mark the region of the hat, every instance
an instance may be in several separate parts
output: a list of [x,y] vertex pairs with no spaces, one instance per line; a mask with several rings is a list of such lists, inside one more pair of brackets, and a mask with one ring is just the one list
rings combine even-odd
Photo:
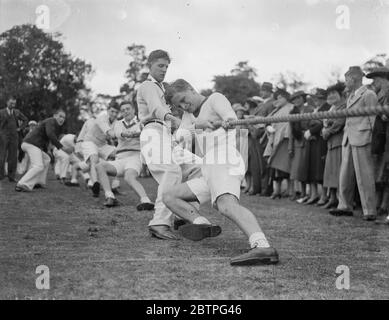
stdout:
[[261,87],[261,91],[262,90],[273,92],[273,87],[272,83],[268,82],[263,82]]
[[301,97],[305,98],[307,95],[304,91],[300,90],[298,91],[297,91],[291,95],[290,100],[291,101],[301,96]]
[[366,75],[367,78],[372,79],[375,77],[381,77],[385,78],[389,80],[389,68],[385,67],[377,67],[379,68],[374,68],[371,72]]
[[232,107],[235,112],[240,111],[246,112],[247,111],[240,103],[236,103],[232,105]]
[[264,99],[258,96],[254,96],[248,99],[249,100],[259,103],[261,103],[265,100]]
[[327,95],[327,94],[326,90],[325,90],[321,88],[315,88],[310,95],[310,96],[315,97],[321,99],[326,99]]
[[28,126],[35,125],[39,124],[35,121],[33,120],[32,120],[28,122]]
[[363,76],[365,76],[365,74],[362,70],[361,67],[357,66],[352,66],[348,68],[350,69],[345,73],[345,76],[347,76],[351,74],[355,74]]
[[274,98],[277,99],[280,95],[287,99],[288,100],[290,99],[290,95],[286,90],[278,88],[276,92],[274,94]]
[[328,87],[326,91],[327,95],[332,91],[336,91],[341,95],[342,95],[345,89],[345,84],[341,82],[339,82],[334,85]]

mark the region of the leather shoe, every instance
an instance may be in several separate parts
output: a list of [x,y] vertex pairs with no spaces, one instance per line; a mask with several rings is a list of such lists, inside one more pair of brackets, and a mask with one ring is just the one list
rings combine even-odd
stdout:
[[199,241],[205,239],[203,238],[211,237],[215,237],[219,235],[220,235],[221,231],[222,231],[220,226],[215,225],[203,224],[187,224],[183,226],[178,229],[183,237],[193,241]]
[[143,203],[139,203],[136,207],[137,211],[145,211],[154,210],[154,205],[153,203],[145,202],[141,202]]
[[104,206],[109,207],[114,207],[119,205],[119,203],[117,199],[115,198],[106,198],[106,201],[104,202]]
[[72,187],[78,187],[80,184],[78,182],[76,183],[68,181],[66,183],[65,181],[65,186]]
[[309,196],[305,196],[305,197],[297,199],[296,202],[300,204],[304,204],[309,200]]
[[315,204],[315,206],[320,207],[326,205],[329,201],[329,199],[325,199],[323,202],[321,199]]
[[99,197],[100,191],[100,184],[99,182],[95,182],[92,187],[93,198],[94,197]]
[[324,209],[329,209],[336,208],[338,204],[338,201],[331,201],[327,202],[324,206],[320,207]]
[[380,220],[375,221],[376,224],[381,225],[385,225],[389,226],[389,215],[386,219]]
[[22,185],[16,185],[15,187],[15,191],[20,192],[28,192],[32,191],[26,186]]
[[178,230],[181,226],[186,225],[188,222],[186,220],[175,218],[174,221],[173,226],[174,230]]
[[177,236],[171,231],[169,226],[165,225],[157,225],[153,226],[149,226],[149,230],[152,237],[155,237],[159,239],[166,240],[178,240]]
[[370,215],[372,214],[363,216],[363,220],[366,221],[374,221],[378,218],[377,217],[376,215]]
[[348,210],[338,209],[332,209],[328,212],[332,215],[335,216],[353,216],[353,212]]
[[243,266],[260,265],[277,264],[279,261],[279,257],[277,252],[273,247],[266,248],[262,248],[256,247],[243,254],[238,256],[231,259],[230,264],[233,266]]
[[319,201],[320,198],[318,196],[317,198],[311,199],[310,199],[304,203],[307,205],[311,205],[314,204]]

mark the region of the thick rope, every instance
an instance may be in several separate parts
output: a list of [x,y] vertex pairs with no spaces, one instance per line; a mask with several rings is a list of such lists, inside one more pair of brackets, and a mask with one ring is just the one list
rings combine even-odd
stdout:
[[282,116],[259,117],[255,117],[247,119],[237,120],[228,120],[228,127],[233,127],[239,125],[244,125],[265,124],[283,122],[294,122],[310,120],[333,119],[340,118],[355,117],[368,116],[381,115],[385,115],[389,117],[389,105],[382,106],[378,105],[379,106],[372,106],[366,107],[362,109],[345,109],[333,111],[328,111],[308,113],[293,114]]

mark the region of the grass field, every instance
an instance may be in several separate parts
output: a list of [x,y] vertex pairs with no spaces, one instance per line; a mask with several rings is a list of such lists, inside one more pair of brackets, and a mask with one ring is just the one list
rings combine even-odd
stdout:
[[[152,212],[136,212],[133,207],[137,200],[133,192],[122,184],[122,189],[127,194],[118,198],[124,204],[118,208],[106,209],[102,206],[103,198],[92,198],[88,190],[76,188],[67,188],[50,177],[49,189],[20,194],[13,190],[14,185],[7,182],[0,182],[0,299],[363,299],[389,299],[389,228],[364,221],[359,216],[352,218],[334,218],[324,210],[309,206],[302,206],[285,199],[275,201],[267,198],[242,196],[242,202],[256,214],[272,244],[279,250],[280,262],[277,266],[247,267],[230,267],[229,258],[243,252],[247,247],[246,239],[236,227],[208,206],[201,209],[208,218],[222,226],[223,232],[219,237],[195,243],[185,239],[175,242],[158,240],[150,237],[146,228]],[[35,288],[36,268],[41,264],[50,268],[50,290],[39,290]],[[341,264],[350,268],[350,290],[338,290],[335,285],[337,277],[336,269]],[[150,178],[141,180],[155,199],[156,183]]]

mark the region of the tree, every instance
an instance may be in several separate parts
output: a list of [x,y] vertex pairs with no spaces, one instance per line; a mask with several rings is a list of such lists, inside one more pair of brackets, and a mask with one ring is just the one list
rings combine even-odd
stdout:
[[292,71],[287,71],[284,73],[278,73],[274,78],[274,82],[276,86],[276,87],[281,88],[290,92],[294,92],[298,90],[305,90],[308,84],[303,80],[302,76]]
[[241,75],[249,79],[253,79],[257,76],[257,72],[255,68],[248,65],[248,61],[240,61],[242,62],[238,62],[234,68],[234,69],[231,70],[231,75],[237,76]]
[[120,93],[126,96],[136,107],[136,93],[137,89],[142,82],[146,80],[148,75],[147,60],[146,49],[144,45],[132,44],[126,48],[126,54],[130,55],[131,60],[125,73],[125,77],[129,80],[120,87]]
[[386,53],[380,53],[382,54],[377,54],[373,57],[371,58],[363,64],[362,69],[363,69],[365,73],[370,73],[374,68],[383,67],[388,63],[388,57]]
[[254,67],[249,66],[247,61],[242,61],[237,64],[234,69],[232,69],[230,75],[221,75],[215,76],[213,80],[214,84],[213,90],[221,93],[225,95],[231,103],[244,103],[248,98],[259,94],[260,89],[260,85],[253,79],[256,75],[256,71]]
[[74,132],[80,127],[78,121],[80,103],[86,103],[79,95],[80,91],[87,89],[85,82],[86,78],[92,74],[92,69],[91,65],[78,58],[73,57],[65,51],[62,42],[58,40],[62,35],[58,33],[53,34],[44,32],[33,25],[26,24],[24,25],[16,26],[0,34],[0,103],[3,107],[8,96],[12,94],[17,97],[18,108],[31,119],[39,120],[51,116],[55,108],[62,108],[66,111],[68,120],[66,121],[67,129]]

